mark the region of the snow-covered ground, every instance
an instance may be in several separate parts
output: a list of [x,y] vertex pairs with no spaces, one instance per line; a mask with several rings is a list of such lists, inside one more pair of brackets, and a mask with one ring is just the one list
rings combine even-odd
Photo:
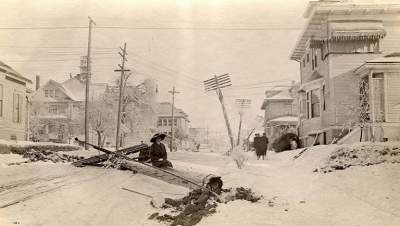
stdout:
[[[400,164],[391,164],[387,163],[365,167],[355,166],[342,171],[336,171],[329,173],[314,172],[337,147],[333,146],[316,146],[303,153],[297,160],[292,159],[300,150],[278,154],[268,153],[267,160],[256,160],[252,153],[242,153],[247,160],[243,169],[238,169],[232,158],[214,153],[202,153],[178,152],[168,153],[176,168],[207,173],[220,174],[224,182],[224,187],[245,186],[264,196],[263,200],[258,203],[252,203],[244,201],[234,201],[227,204],[220,204],[217,208],[217,213],[202,220],[199,225],[346,225],[400,225]],[[150,205],[151,198],[123,189],[125,188],[152,196],[157,200],[163,197],[181,197],[189,190],[144,176],[125,171],[92,167],[77,168],[67,164],[56,164],[39,162],[8,166],[6,163],[24,161],[19,155],[0,155],[0,221],[0,225],[160,225],[160,223],[146,219],[157,210]]]

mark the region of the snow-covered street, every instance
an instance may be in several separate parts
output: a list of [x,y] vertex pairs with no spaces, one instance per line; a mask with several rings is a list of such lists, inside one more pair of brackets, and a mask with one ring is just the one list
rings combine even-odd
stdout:
[[[243,154],[249,159],[243,169],[238,169],[232,158],[215,153],[199,153],[179,152],[169,153],[171,159],[178,169],[218,174],[223,177],[224,187],[239,186],[249,187],[257,193],[265,197],[257,204],[239,200],[217,206],[217,213],[203,219],[199,225],[238,225],[400,225],[400,177],[398,164],[382,164],[366,167],[352,167],[343,171],[336,171],[326,174],[313,171],[335,147],[319,146],[311,149],[294,161],[292,157],[300,151],[269,154],[267,160],[256,160],[252,153]],[[188,189],[127,171],[94,167],[77,168],[69,164],[57,164],[40,162],[8,166],[6,163],[24,161],[19,155],[1,155],[0,188],[0,225],[160,225],[156,221],[146,219],[157,210],[150,205],[151,198],[144,195],[149,195],[156,199],[164,197],[181,197],[187,193]],[[142,195],[122,189],[123,188],[146,194]]]

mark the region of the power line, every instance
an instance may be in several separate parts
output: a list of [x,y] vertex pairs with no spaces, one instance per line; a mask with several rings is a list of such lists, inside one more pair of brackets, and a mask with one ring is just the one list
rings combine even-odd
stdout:
[[[226,31],[232,30],[245,31],[259,31],[282,30],[302,30],[298,27],[190,27],[168,26],[163,26],[165,27],[159,26],[97,26],[96,29],[109,29],[132,30],[206,30],[210,30],[215,31],[219,30]],[[0,27],[0,30],[60,30],[81,29],[87,29],[89,26],[45,26],[33,27],[27,26],[25,27]]]
[[[177,74],[179,75],[179,73],[175,73],[171,72],[166,69],[161,68],[161,70],[159,66],[158,66],[152,63],[141,60],[141,65],[146,66],[153,69],[163,73],[166,75],[171,77],[172,78],[177,79]],[[196,81],[188,80],[184,82],[186,82],[191,84],[197,88],[198,88],[200,84],[199,80],[198,82]],[[184,76],[185,77],[180,77],[183,78],[189,79]],[[136,60],[138,60],[137,58]]]
[[[42,49],[85,49],[88,47],[80,46],[23,46],[5,45],[0,45],[0,48],[22,48],[37,49],[35,48]],[[109,47],[92,47],[92,49],[107,49],[114,50],[117,48]]]
[[201,81],[196,79],[191,76],[185,74],[181,72],[170,68],[164,65],[157,62],[152,61],[144,59],[143,57],[137,54],[132,54],[135,55],[137,57],[142,59],[143,60],[156,66],[158,66],[165,69],[166,70],[171,72],[175,74],[176,73],[177,73],[185,77],[186,77],[191,80],[197,82],[195,83],[200,83]]

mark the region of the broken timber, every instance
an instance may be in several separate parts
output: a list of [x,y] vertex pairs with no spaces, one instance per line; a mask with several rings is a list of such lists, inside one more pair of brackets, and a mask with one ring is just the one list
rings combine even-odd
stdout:
[[[140,173],[144,175],[159,179],[168,183],[181,186],[186,187],[190,189],[195,189],[199,188],[204,189],[210,192],[220,200],[220,196],[213,191],[204,183],[204,179],[210,175],[198,174],[190,173],[179,171],[175,169],[167,168],[159,168],[143,162],[138,161],[136,158],[131,158],[119,152],[115,152],[87,143],[90,146],[109,155],[112,155],[121,159],[121,166],[130,170],[136,173]],[[75,140],[79,142],[84,142],[79,140],[76,137]]]
[[[96,165],[109,159],[109,154],[102,154],[100,155],[94,156],[81,160],[72,163],[73,165],[78,167],[82,167],[86,165]],[[139,144],[141,145],[137,145],[123,149],[117,151],[116,153],[127,155],[139,152],[143,150],[149,149],[149,146],[145,144]]]

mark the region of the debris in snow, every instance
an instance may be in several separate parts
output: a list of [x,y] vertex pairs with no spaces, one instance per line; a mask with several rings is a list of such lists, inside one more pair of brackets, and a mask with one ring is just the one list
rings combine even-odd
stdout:
[[[27,158],[30,160],[22,162],[23,163],[33,162],[40,161],[57,163],[62,162],[60,163],[68,162],[72,162],[83,158],[83,157],[71,155],[64,154],[60,154],[56,152],[48,150],[42,149],[44,150],[39,150],[31,149],[27,151],[23,154],[23,158]],[[16,163],[14,164],[12,163],[8,165],[18,165],[21,163]]]
[[56,152],[57,151],[73,151],[78,150],[81,148],[79,146],[68,144],[64,144],[45,142],[41,142],[19,141],[11,141],[1,140],[0,138],[0,154],[6,154],[13,153],[22,155],[23,154],[28,151],[32,149],[39,150],[48,150]]
[[[164,222],[168,222],[172,226],[179,225],[188,226],[195,225],[200,222],[203,217],[210,215],[216,212],[216,208],[218,204],[218,202],[214,195],[211,192],[200,189],[191,191],[187,196],[180,199],[174,199],[166,198],[162,207],[164,209],[170,210],[170,212],[161,215],[157,213],[152,214],[148,219],[153,219]],[[236,200],[246,200],[252,202],[256,202],[261,199],[261,196],[256,196],[249,188],[237,187],[239,188],[223,189],[221,196],[225,203]]]
[[341,146],[331,154],[329,158],[325,164],[318,171],[325,172],[323,173],[331,172],[335,170],[343,170],[352,166],[366,166],[379,164],[384,163],[400,163],[400,143],[359,143],[351,145]]

